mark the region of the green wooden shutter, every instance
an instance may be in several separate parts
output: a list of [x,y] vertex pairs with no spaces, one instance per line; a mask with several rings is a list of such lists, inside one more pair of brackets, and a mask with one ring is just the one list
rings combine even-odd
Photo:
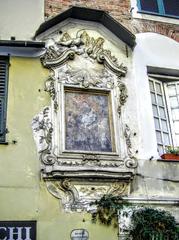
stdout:
[[8,58],[4,57],[0,57],[0,142],[4,142],[5,141],[6,123],[6,116],[7,94],[7,90],[8,72]]
[[0,136],[3,135],[4,129],[4,115],[3,117],[4,113],[4,99],[1,99],[0,97]]

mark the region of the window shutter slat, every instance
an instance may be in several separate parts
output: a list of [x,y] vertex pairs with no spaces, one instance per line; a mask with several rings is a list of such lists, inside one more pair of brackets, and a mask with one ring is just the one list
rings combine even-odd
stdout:
[[0,57],[0,142],[4,142],[5,140],[6,119],[7,97],[7,89],[8,71],[8,59],[4,57]]
[[4,99],[1,99],[0,97],[0,134],[1,136],[4,132]]

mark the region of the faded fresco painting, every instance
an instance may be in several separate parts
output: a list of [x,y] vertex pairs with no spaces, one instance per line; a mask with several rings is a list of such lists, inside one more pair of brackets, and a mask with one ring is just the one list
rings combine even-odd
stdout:
[[109,108],[109,98],[107,94],[102,94],[85,92],[75,91],[67,90],[69,91],[65,91],[65,106],[66,136],[65,142],[66,150],[94,151],[105,152],[112,152],[112,138],[110,129]]

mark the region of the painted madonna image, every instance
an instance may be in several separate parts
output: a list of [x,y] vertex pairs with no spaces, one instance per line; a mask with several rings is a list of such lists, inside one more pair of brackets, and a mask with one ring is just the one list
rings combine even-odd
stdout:
[[76,90],[69,90],[69,89],[65,91],[65,120],[66,124],[65,135],[66,135],[65,146],[66,150],[79,151],[84,151],[107,152],[112,152],[113,150],[112,133],[111,135],[112,127],[112,123],[110,117],[111,116],[110,107],[109,94],[105,93],[102,93]]

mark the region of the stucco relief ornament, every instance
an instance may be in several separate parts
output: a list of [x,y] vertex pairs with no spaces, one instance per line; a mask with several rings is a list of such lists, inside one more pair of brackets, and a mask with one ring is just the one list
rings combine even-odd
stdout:
[[[103,154],[99,151],[94,152],[90,151],[66,151],[65,126],[67,130],[65,123],[65,111],[67,107],[65,104],[68,95],[73,87],[79,90],[79,88],[87,92],[93,93],[93,89],[100,97],[100,92],[110,96],[109,102],[113,111],[108,111],[112,119],[113,117],[111,113],[117,113],[117,107],[120,116],[122,107],[125,103],[127,98],[127,89],[122,79],[126,74],[127,69],[116,57],[112,55],[111,51],[105,48],[105,39],[101,37],[93,38],[84,30],[79,30],[73,38],[67,33],[57,36],[57,40],[49,38],[45,54],[41,57],[41,61],[44,67],[50,69],[50,75],[45,82],[45,91],[48,92],[52,100],[51,106],[46,108],[33,119],[32,125],[34,133],[34,137],[36,141],[41,162],[42,175],[47,185],[47,189],[52,195],[61,200],[65,210],[69,211],[74,210],[88,210],[91,202],[102,197],[104,194],[123,195],[128,194],[130,187],[129,180],[133,178],[133,169],[135,164],[130,163],[134,161],[133,156],[130,152],[131,146],[129,143],[130,135],[126,130],[124,146],[128,144],[128,158],[133,158],[127,160],[119,156],[118,152],[111,154],[111,151]],[[115,133],[111,130],[111,138]],[[114,119],[118,124],[120,119]],[[57,156],[53,153],[56,152]]]
[[48,92],[53,101],[53,104],[55,112],[57,112],[58,108],[57,95],[55,87],[55,82],[56,80],[54,76],[53,71],[50,76],[49,76],[45,82],[45,84],[44,91]]
[[[105,40],[101,37],[95,38],[90,36],[85,30],[79,30],[75,37],[71,37],[68,33],[64,33],[62,37],[59,36],[59,40],[54,40],[53,45],[47,46],[45,54],[41,57],[41,61],[44,67],[51,69],[53,73],[57,67],[59,68],[57,77],[56,81],[65,83],[71,85],[78,85],[85,88],[92,87],[107,88],[111,89],[114,88],[114,74],[117,78],[119,93],[119,99],[118,112],[120,117],[122,107],[125,103],[127,98],[127,89],[125,85],[120,78],[125,76],[127,72],[127,67],[123,66],[123,63],[119,64],[117,58],[111,54],[111,51],[104,48]],[[93,64],[96,62],[103,65],[105,67],[98,71],[90,69],[90,72],[86,67],[78,66],[77,68],[73,68],[68,64],[68,60],[74,60],[76,56],[80,56],[91,61]],[[56,100],[55,90],[54,87],[55,81],[54,77],[50,78],[47,82],[47,90],[50,94],[54,101],[54,107],[57,112],[58,104]]]
[[55,197],[61,200],[65,210],[68,211],[76,211],[76,210],[80,211],[85,210],[89,211],[93,210],[93,206],[91,209],[90,204],[90,203],[97,199],[99,199],[104,195],[108,194],[112,194],[115,196],[123,196],[127,194],[128,190],[129,184],[125,182],[105,183],[99,184],[99,182],[93,181],[94,182],[86,181],[84,185],[84,183],[80,181],[73,181],[67,178],[63,179],[50,181],[47,180],[46,183],[48,191]]
[[127,151],[129,158],[130,159],[126,159],[125,164],[128,168],[136,168],[138,164],[137,161],[136,157],[135,157],[133,152],[132,149],[131,135],[131,131],[128,125],[126,123],[124,131],[124,135],[126,142],[127,147]]
[[42,112],[35,117],[34,118],[32,122],[32,127],[34,134],[34,139],[35,139],[39,154],[40,154],[40,158],[41,162],[47,165],[51,165],[55,163],[56,159],[56,157],[52,152],[52,140],[53,126],[51,120],[51,111],[49,107],[46,107]]
[[77,85],[86,88],[92,87],[96,87],[103,88],[101,87],[112,89],[114,86],[114,78],[112,74],[106,69],[104,68],[97,71],[97,70],[90,71],[86,68],[82,68],[81,66],[77,69],[73,69],[72,67],[67,64],[66,65],[59,68],[58,73],[58,82],[60,83],[64,83],[70,85]]
[[121,240],[132,239],[129,236],[129,230],[130,230],[132,225],[131,222],[131,218],[133,213],[134,207],[133,209],[129,207],[124,207],[120,212],[119,216],[118,214],[119,222],[119,227],[120,231],[119,236]]
[[76,160],[71,161],[73,160],[68,161],[62,160],[58,160],[58,165],[61,166],[73,166],[77,167],[81,166],[86,167],[97,167],[108,168],[112,168],[123,167],[124,166],[124,162],[123,160],[113,161],[108,161],[100,160],[99,155],[97,159],[88,157],[86,159],[86,157],[84,154],[82,157],[82,160],[74,161]]
[[127,71],[127,67],[123,66],[123,63],[119,64],[117,60],[117,58],[112,55],[110,50],[106,50],[103,46],[105,41],[103,38],[99,37],[95,40],[94,38],[89,36],[87,32],[85,30],[82,30],[78,31],[75,38],[72,38],[68,33],[64,33],[62,37],[52,45],[50,46],[46,49],[46,53],[41,57],[41,61],[45,68],[51,68],[56,67],[61,65],[69,60],[73,60],[75,57],[75,55],[82,55],[87,58],[90,58],[97,61],[98,63],[102,64],[113,72],[119,77],[125,76]]
[[61,200],[64,207],[66,211],[70,211],[72,207],[73,206],[75,205],[75,201],[78,201],[78,193],[76,189],[69,179],[66,178],[58,181],[46,181],[47,188],[50,193],[55,197]]
[[128,96],[127,91],[126,85],[125,84],[120,82],[119,80],[118,82],[119,96],[119,100],[118,111],[119,117],[121,116],[122,106],[124,106],[124,105],[126,101]]

